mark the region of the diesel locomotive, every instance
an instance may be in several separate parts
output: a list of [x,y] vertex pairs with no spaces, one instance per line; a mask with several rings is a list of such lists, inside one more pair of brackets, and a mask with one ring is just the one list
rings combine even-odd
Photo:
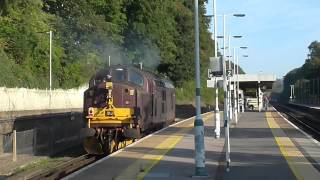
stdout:
[[85,134],[84,145],[85,150],[91,154],[108,154],[118,149],[120,145],[123,146],[129,141],[133,141],[145,133],[152,129],[165,126],[174,121],[175,117],[175,90],[173,84],[169,80],[160,77],[150,72],[142,70],[133,66],[115,65],[100,71],[91,78],[89,83],[89,87],[84,93],[84,118],[86,122],[86,127],[83,133]]

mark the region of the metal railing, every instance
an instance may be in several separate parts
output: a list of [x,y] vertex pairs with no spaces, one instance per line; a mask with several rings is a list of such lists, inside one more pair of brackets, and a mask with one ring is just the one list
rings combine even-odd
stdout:
[[294,87],[294,92],[292,96],[292,102],[302,104],[317,106],[320,106],[320,77],[312,79],[301,79],[296,81],[293,87]]

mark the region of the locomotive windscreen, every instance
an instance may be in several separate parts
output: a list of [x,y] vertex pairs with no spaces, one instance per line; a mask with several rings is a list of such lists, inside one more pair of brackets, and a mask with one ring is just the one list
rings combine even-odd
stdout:
[[117,68],[112,70],[112,75],[111,73],[112,77],[113,82],[114,81],[121,82],[126,80],[125,75],[125,70],[122,68]]

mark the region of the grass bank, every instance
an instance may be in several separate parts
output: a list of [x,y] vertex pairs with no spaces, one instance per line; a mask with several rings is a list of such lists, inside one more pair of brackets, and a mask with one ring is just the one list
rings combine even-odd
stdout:
[[[183,83],[183,84],[180,88],[176,88],[176,98],[177,104],[195,104],[195,87],[196,89],[195,81],[191,80],[193,81],[188,81]],[[201,97],[201,105],[204,106],[209,106],[207,105],[213,106],[215,102],[215,89],[211,88],[207,88],[207,84],[206,79],[202,79],[201,82],[201,91],[200,89]],[[223,93],[222,89],[219,89],[219,104],[222,104],[223,100]]]

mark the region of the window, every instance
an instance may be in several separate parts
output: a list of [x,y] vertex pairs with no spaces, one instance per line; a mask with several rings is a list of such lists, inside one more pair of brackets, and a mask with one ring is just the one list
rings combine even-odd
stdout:
[[125,70],[121,68],[116,68],[118,69],[113,69],[112,74],[112,79],[115,81],[125,81]]
[[162,100],[165,101],[166,101],[166,91],[162,91]]
[[129,81],[137,85],[142,86],[143,86],[143,77],[138,73],[134,71],[130,71],[129,74]]

